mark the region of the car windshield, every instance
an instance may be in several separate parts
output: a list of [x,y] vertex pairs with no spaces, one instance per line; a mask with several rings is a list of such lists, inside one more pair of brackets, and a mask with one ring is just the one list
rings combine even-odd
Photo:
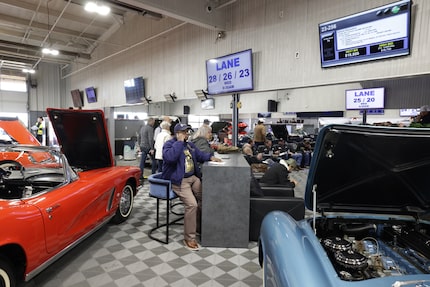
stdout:
[[18,199],[32,197],[33,195],[48,191],[69,181],[74,179],[76,175],[68,165],[64,155],[57,149],[40,146],[27,146],[6,144],[0,144],[0,199]]

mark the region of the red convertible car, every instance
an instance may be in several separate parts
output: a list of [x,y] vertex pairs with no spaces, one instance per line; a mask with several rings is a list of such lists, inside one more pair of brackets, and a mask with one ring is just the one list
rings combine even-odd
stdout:
[[130,216],[139,181],[140,171],[138,167],[115,166],[106,130],[104,114],[98,110],[74,110],[48,109],[48,114],[61,148],[57,148],[41,146],[30,132],[16,119],[0,119],[0,224],[1,228],[0,245],[0,286],[16,286],[19,281],[28,281],[65,253],[109,221],[120,223],[124,221]]

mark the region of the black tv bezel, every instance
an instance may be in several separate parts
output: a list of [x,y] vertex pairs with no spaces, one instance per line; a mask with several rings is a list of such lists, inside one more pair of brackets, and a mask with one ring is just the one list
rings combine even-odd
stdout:
[[[97,96],[96,89],[93,87],[88,87],[84,89],[86,90],[85,91],[88,104],[89,103],[96,103],[97,101]],[[89,93],[88,92],[88,91],[92,91],[92,92],[94,96],[95,97],[90,97]]]
[[72,90],[71,91],[71,96],[72,98],[73,106],[77,108],[82,108],[84,105],[83,96],[83,92],[78,89],[74,89]]
[[[411,28],[412,0],[401,0],[384,5],[346,16],[323,22],[318,24],[320,53],[320,62],[321,68],[328,68],[340,66],[380,60],[411,55],[411,49],[410,45],[411,41]],[[330,25],[343,21],[347,21],[352,24],[349,26],[342,27],[342,29],[349,27],[353,27],[365,23],[371,23],[371,20],[359,22],[359,17],[371,17],[373,12],[385,10],[387,8],[405,4],[406,2],[408,7],[406,10],[407,16],[408,14],[406,25],[406,37],[396,38],[380,42],[376,41],[376,42],[364,45],[359,45],[342,50],[338,50],[335,46],[334,49],[335,59],[326,61],[324,59],[323,42],[323,35],[327,34],[331,32],[334,35],[338,30],[337,26],[330,31]],[[367,48],[369,51],[371,46],[383,45],[390,42],[394,42],[397,40],[404,40],[404,44],[407,47],[400,49],[394,49],[382,54],[373,54],[367,53]],[[338,53],[350,50],[363,48],[366,47],[366,55],[355,57],[348,57],[342,60],[338,59]],[[329,29],[328,31],[321,31],[324,29]],[[336,37],[332,40],[336,43]]]
[[[205,64],[206,74],[207,93],[210,95],[218,95],[235,93],[240,92],[253,90],[254,88],[254,84],[253,75],[254,73],[253,68],[253,64],[252,49],[247,49],[241,51],[214,58],[208,59]],[[241,55],[244,54],[249,54],[249,62],[248,60],[250,71],[250,77],[251,81],[249,86],[245,88],[239,88],[223,89],[225,90],[219,89],[214,91],[211,89],[209,77],[208,66],[209,62],[214,60],[218,61],[224,58],[227,58],[232,57],[236,55]]]

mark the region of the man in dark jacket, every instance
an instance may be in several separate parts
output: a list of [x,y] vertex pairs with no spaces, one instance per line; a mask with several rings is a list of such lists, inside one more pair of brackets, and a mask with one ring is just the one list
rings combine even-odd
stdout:
[[215,157],[208,153],[200,151],[192,142],[188,142],[189,132],[189,126],[178,123],[174,129],[174,137],[165,143],[163,147],[163,161],[162,178],[171,180],[173,189],[183,202],[185,207],[184,222],[184,243],[187,248],[194,251],[200,249],[196,239],[197,228],[200,223],[202,192],[202,186],[200,176],[201,175],[198,163],[209,161],[221,161],[221,159]]
[[294,188],[298,182],[289,179],[289,174],[292,169],[293,171],[296,165],[294,158],[287,160],[282,160],[278,163],[273,163],[269,169],[265,172],[263,176],[260,180],[260,182],[270,185],[281,185]]

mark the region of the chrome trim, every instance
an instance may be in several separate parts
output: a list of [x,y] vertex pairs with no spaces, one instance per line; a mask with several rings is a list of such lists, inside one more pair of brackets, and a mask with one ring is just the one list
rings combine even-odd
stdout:
[[64,255],[70,250],[83,241],[91,235],[97,231],[110,220],[114,217],[115,213],[114,213],[101,223],[90,231],[79,238],[74,242],[67,246],[62,250],[52,257],[50,258],[38,267],[31,272],[27,274],[25,274],[25,282],[27,282],[33,278],[37,275],[54,262]]

